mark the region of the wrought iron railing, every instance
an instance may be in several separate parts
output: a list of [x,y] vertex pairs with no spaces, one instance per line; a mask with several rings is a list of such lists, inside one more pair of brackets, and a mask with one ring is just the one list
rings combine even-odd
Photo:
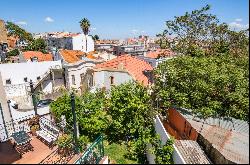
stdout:
[[104,156],[104,149],[103,140],[103,136],[101,136],[103,135],[99,136],[89,148],[87,148],[87,149],[83,155],[78,159],[73,163],[75,164],[99,164],[99,163]]

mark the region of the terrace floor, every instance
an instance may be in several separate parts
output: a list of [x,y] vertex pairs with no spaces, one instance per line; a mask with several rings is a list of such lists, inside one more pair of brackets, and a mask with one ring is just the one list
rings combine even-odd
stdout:
[[[45,144],[36,137],[34,136],[32,136],[31,144],[33,147],[33,151],[29,151],[23,154],[21,159],[19,153],[13,148],[13,144],[9,141],[8,142],[0,143],[0,164],[37,164],[44,160],[45,159],[54,152],[57,148],[56,146],[51,149]],[[60,158],[60,156],[53,154],[53,158],[51,158],[51,156],[49,161],[53,161],[51,162],[52,164],[54,160]],[[72,163],[73,160],[78,156],[74,155],[76,156],[71,157],[68,163]],[[47,161],[46,161],[47,163],[49,162]]]

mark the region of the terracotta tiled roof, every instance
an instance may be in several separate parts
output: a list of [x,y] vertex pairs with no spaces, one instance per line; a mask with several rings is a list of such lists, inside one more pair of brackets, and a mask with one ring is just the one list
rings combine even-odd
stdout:
[[86,57],[90,59],[95,59],[97,58],[93,55],[97,53],[96,51],[90,51],[92,52],[85,53]]
[[151,51],[147,53],[146,57],[152,58],[156,59],[160,57],[160,56],[165,57],[169,57],[174,55],[174,52],[170,51],[172,50],[166,49],[158,49],[155,51]]
[[23,52],[23,57],[27,60],[29,60],[34,57],[37,57],[39,62],[46,61],[53,61],[52,54],[43,54],[42,52],[36,51],[25,51],[27,52]]
[[129,55],[122,55],[118,57],[106,62],[99,64],[98,63],[95,67],[95,69],[115,69],[120,70],[122,69],[118,67],[122,65],[123,65],[123,70],[127,71],[134,79],[140,82],[144,85],[147,86],[148,84],[148,78],[144,75],[143,71],[148,70],[153,70],[152,66],[148,63],[142,60],[136,58]]
[[80,57],[80,56],[85,55],[85,53],[79,50],[59,50],[59,52],[62,57],[65,61],[69,63],[73,63],[81,60]]

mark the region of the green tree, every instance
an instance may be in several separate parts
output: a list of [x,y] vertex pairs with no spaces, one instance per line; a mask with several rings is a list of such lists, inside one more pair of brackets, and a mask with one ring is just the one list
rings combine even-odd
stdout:
[[[94,140],[99,135],[105,133],[109,123],[110,123],[110,119],[105,110],[106,104],[106,98],[105,93],[101,91],[96,91],[98,92],[92,93],[88,92],[81,96],[75,96],[75,107],[78,125],[79,125],[79,129],[80,135],[85,135],[86,137],[87,135],[90,140]],[[69,94],[65,94],[61,97],[60,97],[52,103],[50,105],[51,110],[58,120],[60,120],[61,115],[65,115],[67,121],[69,125],[73,126],[73,117],[71,109],[71,102]]]
[[11,22],[6,21],[8,22],[6,22],[6,27],[8,34],[8,36],[12,36],[17,37],[21,40],[28,42],[34,41],[33,40],[32,34],[19,27],[19,26]]
[[133,159],[137,159],[138,161],[143,163],[144,157],[146,150],[146,144],[150,142],[150,140],[154,135],[154,124],[153,119],[155,114],[151,106],[150,96],[148,93],[146,88],[136,82],[130,83],[122,84],[111,89],[109,105],[108,110],[108,114],[112,117],[112,121],[109,128],[107,132],[109,141],[114,142],[127,141],[129,153],[130,153],[129,157]]
[[8,52],[7,53],[7,57],[14,56],[18,56],[19,54],[19,50],[18,49],[14,49]]
[[161,98],[163,106],[168,107],[176,106],[191,109],[195,115],[205,118],[210,116],[225,117],[232,117],[248,121],[249,119],[248,113],[249,103],[249,67],[248,56],[237,57],[225,54],[226,55],[220,56],[199,57],[182,56],[166,61],[159,65],[155,71],[156,78],[154,91],[157,98]]
[[170,138],[170,140],[169,138],[163,146],[162,143],[160,139],[157,139],[155,144],[153,144],[154,149],[155,161],[156,164],[174,164],[173,157],[174,146],[173,148],[174,140],[174,138]]
[[92,37],[94,41],[98,41],[99,40],[99,36],[97,35],[96,35],[92,36]]
[[160,37],[159,41],[161,48],[169,48],[178,53],[185,55],[197,56],[201,56],[208,55],[206,56],[225,54],[223,53],[229,52],[234,55],[238,56],[238,52],[244,51],[245,54],[249,43],[247,34],[243,31],[237,32],[231,31],[226,23],[219,24],[219,20],[215,15],[208,13],[211,6],[207,5],[199,10],[195,10],[190,13],[186,12],[185,15],[179,17],[175,16],[173,20],[166,21],[166,28],[162,33],[156,36]]
[[44,53],[47,53],[46,50],[47,45],[44,39],[40,38],[33,40],[25,49],[25,50],[34,51],[40,51]]
[[85,36],[86,40],[86,53],[87,51],[87,36],[90,30],[90,25],[91,27],[90,21],[86,18],[82,19],[79,23],[80,23],[80,26]]

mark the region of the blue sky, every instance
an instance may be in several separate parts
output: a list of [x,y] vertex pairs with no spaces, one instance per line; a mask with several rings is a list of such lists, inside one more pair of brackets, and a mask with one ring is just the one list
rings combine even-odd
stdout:
[[221,22],[225,22],[229,24],[234,28],[238,29],[247,27],[249,23],[249,0],[6,0],[0,2],[0,19],[12,21],[18,24],[22,27],[31,32],[42,32],[63,31],[80,32],[81,30],[79,24],[80,19],[86,17],[91,21],[91,34],[97,34],[102,38],[124,38],[136,36],[143,34],[153,36],[161,32],[164,28],[166,20],[171,20],[175,16],[183,15],[187,11],[191,11],[195,9],[198,9],[207,4],[210,4],[212,8],[211,13],[216,14]]

